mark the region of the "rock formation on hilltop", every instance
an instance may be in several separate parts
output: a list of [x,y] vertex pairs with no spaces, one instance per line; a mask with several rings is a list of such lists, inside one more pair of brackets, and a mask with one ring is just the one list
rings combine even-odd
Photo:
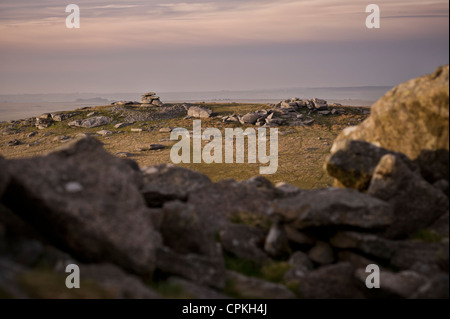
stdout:
[[156,96],[156,93],[152,92],[148,92],[150,93],[143,94],[141,98],[141,104],[145,105],[162,106],[163,106],[163,104],[160,100],[160,97]]
[[[168,287],[175,287],[186,298],[305,298],[312,299],[335,298],[449,298],[449,216],[448,177],[441,172],[449,169],[443,155],[448,154],[448,85],[448,66],[440,69],[433,75],[410,81],[397,87],[376,103],[374,113],[366,122],[343,133],[336,142],[326,166],[329,173],[337,179],[341,188],[306,190],[285,184],[275,185],[261,176],[241,182],[229,180],[214,183],[204,175],[171,165],[160,165],[141,169],[134,161],[110,155],[98,140],[88,136],[46,156],[24,159],[0,160],[0,297],[33,298],[77,297],[64,287],[64,266],[75,263],[81,267],[82,293],[92,298],[162,298]],[[381,289],[367,289],[367,265],[379,265],[381,273]],[[255,112],[236,119],[245,123],[266,123],[272,114]],[[326,103],[316,99],[311,106],[318,112]],[[309,107],[301,101],[295,101],[297,107]],[[152,94],[145,101],[153,101]]]

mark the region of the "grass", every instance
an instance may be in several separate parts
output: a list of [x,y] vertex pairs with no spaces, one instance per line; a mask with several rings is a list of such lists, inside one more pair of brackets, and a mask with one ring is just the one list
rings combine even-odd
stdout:
[[427,229],[419,230],[419,231],[411,237],[414,240],[430,243],[440,243],[444,238],[444,236],[440,234],[433,230]]
[[17,279],[20,286],[27,294],[31,299],[108,299],[115,298],[114,292],[106,290],[93,281],[80,279],[80,289],[67,289],[65,283],[66,275],[53,272],[47,269],[34,269],[22,275]]
[[[193,121],[181,117],[176,119],[140,122],[122,129],[115,129],[114,124],[124,121],[117,113],[111,114],[111,106],[102,106],[83,110],[77,110],[77,115],[64,122],[55,123],[45,130],[38,130],[34,127],[15,124],[14,126],[20,129],[19,133],[12,135],[0,135],[0,154],[6,158],[21,158],[42,155],[61,146],[61,142],[52,140],[56,137],[63,135],[74,137],[80,133],[88,133],[93,134],[101,130],[109,130],[116,133],[106,137],[98,137],[105,145],[105,149],[112,153],[127,152],[132,154],[132,158],[142,167],[166,163],[170,163],[170,149],[175,141],[167,141],[170,137],[170,133],[160,133],[159,129],[165,127],[181,127],[191,130],[193,125]],[[368,115],[363,115],[357,108],[347,107],[347,114],[339,116],[335,115],[323,116],[316,114],[311,116],[317,121],[313,125],[306,127],[279,127],[279,161],[278,170],[275,174],[265,176],[274,183],[286,182],[305,189],[310,189],[330,186],[334,180],[322,169],[334,140],[344,127],[359,124]],[[214,181],[232,178],[240,181],[259,175],[259,169],[263,164],[192,164],[179,165],[207,175]],[[244,114],[252,111],[271,108],[267,104],[209,103],[201,105],[210,108],[219,115]],[[113,117],[114,123],[101,127],[88,129],[84,128],[71,128],[66,124],[70,121],[86,118],[89,112],[95,112],[99,115]],[[220,129],[223,135],[226,127],[231,128],[241,126],[237,124],[222,123],[221,119],[202,119],[202,128],[214,127]],[[142,152],[137,149],[142,148],[148,148],[150,144],[162,144],[167,146],[165,150]],[[143,126],[147,128],[154,127],[153,131],[137,133],[131,132],[131,128],[139,128]],[[14,139],[19,140],[24,144],[12,147],[7,146],[7,142]],[[39,132],[36,136],[30,138],[26,136],[33,131]],[[10,124],[0,124],[0,131],[5,128]],[[40,140],[40,145],[26,146]],[[309,110],[303,110],[299,113],[307,114]],[[47,137],[43,134],[52,134]]]

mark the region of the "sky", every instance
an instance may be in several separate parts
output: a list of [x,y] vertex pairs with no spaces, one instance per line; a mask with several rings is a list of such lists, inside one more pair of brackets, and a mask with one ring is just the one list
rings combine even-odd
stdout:
[[[394,85],[415,77],[433,72],[439,65],[449,64],[449,4],[447,0],[414,0],[410,1],[388,0],[174,0],[123,1],[75,0],[68,2],[59,0],[0,0],[0,94],[98,92],[168,92],[234,90],[251,90],[300,87],[328,87]],[[366,5],[376,3],[381,9],[381,29],[366,29]],[[81,27],[77,29],[66,29],[66,6],[71,3],[78,4],[81,12]]]

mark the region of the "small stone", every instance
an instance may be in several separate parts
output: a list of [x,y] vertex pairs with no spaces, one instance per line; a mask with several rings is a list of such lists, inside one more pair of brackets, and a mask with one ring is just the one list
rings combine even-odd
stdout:
[[82,191],[83,190],[83,186],[78,182],[70,182],[65,185],[65,191],[69,193],[77,193]]
[[133,128],[132,127],[131,132],[143,132],[143,129],[141,128]]
[[155,150],[161,150],[166,148],[166,146],[161,144],[151,144],[149,149],[150,151]]
[[108,136],[113,134],[113,132],[112,131],[104,130],[100,130],[102,131],[98,131],[97,134],[103,136]]
[[116,124],[114,127],[117,129],[119,129],[127,127],[133,124],[131,123],[118,123],[120,124]]
[[28,134],[28,138],[30,138],[35,136],[39,133],[35,132],[32,132]]
[[161,128],[159,131],[159,132],[164,133],[168,133],[172,132],[173,129],[169,127],[165,128]]

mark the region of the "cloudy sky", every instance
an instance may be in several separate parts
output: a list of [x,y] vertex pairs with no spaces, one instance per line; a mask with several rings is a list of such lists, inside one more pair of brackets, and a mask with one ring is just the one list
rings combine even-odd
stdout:
[[[75,0],[66,3],[60,0],[0,0],[0,94],[18,93],[120,92],[238,90],[301,87],[393,85],[432,71],[449,60],[449,4],[447,0],[373,0],[369,1],[353,0],[140,0],[119,1]],[[381,29],[367,29],[365,7],[371,3],[379,4],[381,11]],[[81,29],[67,29],[65,7],[71,3],[77,4],[81,10]]]

